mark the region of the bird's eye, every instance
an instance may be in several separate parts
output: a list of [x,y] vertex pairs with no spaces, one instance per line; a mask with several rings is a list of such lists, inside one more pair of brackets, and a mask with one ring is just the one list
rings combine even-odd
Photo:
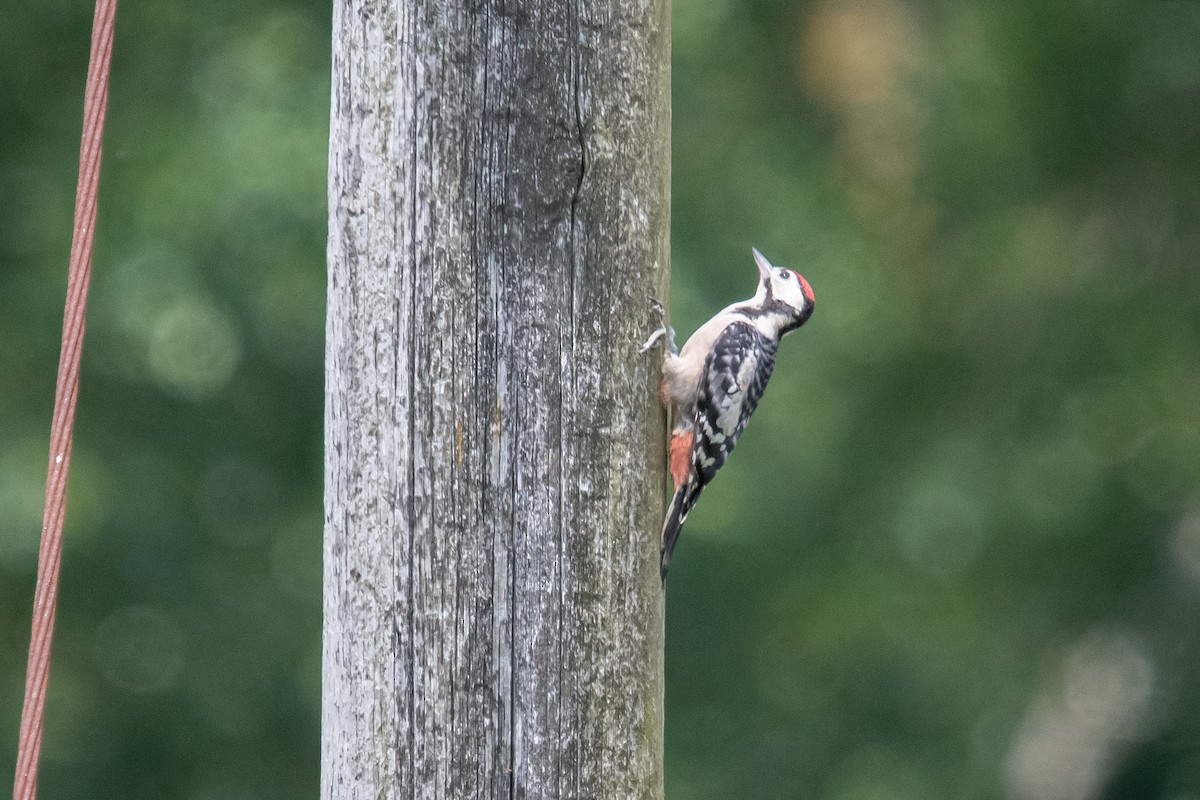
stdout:
[[779,270],[779,275],[782,280],[789,280],[792,276],[791,271],[784,269]]

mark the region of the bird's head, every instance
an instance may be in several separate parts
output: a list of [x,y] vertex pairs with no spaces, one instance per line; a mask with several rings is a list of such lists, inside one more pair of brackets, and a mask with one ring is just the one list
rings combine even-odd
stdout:
[[759,271],[759,285],[754,300],[765,311],[786,318],[781,326],[780,334],[785,333],[804,324],[812,314],[815,302],[814,292],[805,278],[796,271],[772,265],[757,248],[751,248]]

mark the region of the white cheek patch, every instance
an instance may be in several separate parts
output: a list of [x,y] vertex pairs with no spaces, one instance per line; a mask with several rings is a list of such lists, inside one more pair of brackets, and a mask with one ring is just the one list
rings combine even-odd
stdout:
[[794,274],[790,279],[786,280],[775,279],[773,290],[776,298],[799,310],[803,309],[807,301],[798,278]]

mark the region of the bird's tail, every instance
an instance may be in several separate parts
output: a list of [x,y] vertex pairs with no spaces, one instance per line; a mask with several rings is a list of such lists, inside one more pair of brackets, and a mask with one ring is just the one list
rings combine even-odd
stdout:
[[662,532],[660,560],[660,573],[662,582],[665,586],[669,563],[674,549],[677,543],[683,525],[689,513],[700,493],[702,486],[694,481],[687,481],[678,487],[672,499]]

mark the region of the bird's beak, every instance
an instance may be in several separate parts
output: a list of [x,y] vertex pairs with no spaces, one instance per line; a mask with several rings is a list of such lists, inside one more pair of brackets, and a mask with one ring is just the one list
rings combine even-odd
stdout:
[[758,249],[752,247],[752,251],[760,276],[760,280],[765,280],[769,279],[773,265],[768,260]]

